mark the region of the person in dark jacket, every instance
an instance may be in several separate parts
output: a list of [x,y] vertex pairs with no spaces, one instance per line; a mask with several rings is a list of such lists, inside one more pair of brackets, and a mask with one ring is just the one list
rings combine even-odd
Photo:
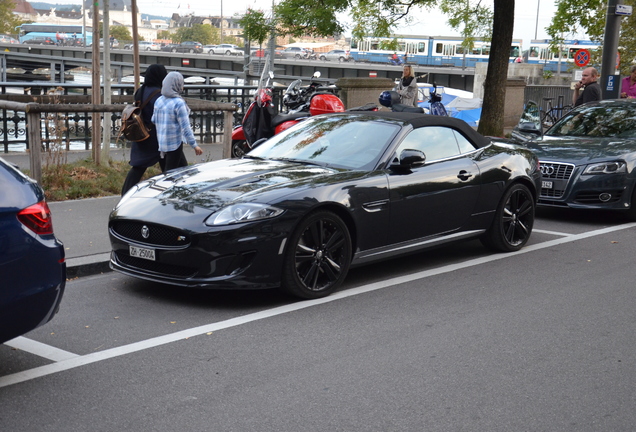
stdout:
[[165,67],[159,64],[152,64],[147,69],[145,73],[144,84],[135,92],[134,99],[142,104],[147,98],[152,97],[142,109],[142,117],[150,132],[150,137],[141,142],[133,142],[131,146],[131,157],[130,162],[131,168],[126,177],[122,190],[122,196],[131,188],[141,180],[147,168],[159,163],[162,172],[165,172],[165,159],[160,157],[156,131],[151,119],[153,114],[155,101],[161,96],[162,83],[167,74]]

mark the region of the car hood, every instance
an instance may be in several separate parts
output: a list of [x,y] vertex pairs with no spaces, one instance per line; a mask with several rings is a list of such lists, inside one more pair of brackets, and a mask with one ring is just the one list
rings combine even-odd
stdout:
[[572,163],[576,165],[611,159],[623,158],[629,153],[636,152],[636,142],[633,140],[614,138],[582,138],[544,136],[542,140],[530,141],[524,144],[536,154],[540,160],[560,161]]
[[155,177],[140,185],[140,189],[127,200],[150,198],[162,204],[177,203],[181,206],[201,208],[213,212],[230,203],[244,201],[256,201],[264,203],[297,191],[313,187],[317,184],[334,179],[333,175],[345,171],[311,165],[279,161],[246,159],[228,159],[195,165],[180,169]]

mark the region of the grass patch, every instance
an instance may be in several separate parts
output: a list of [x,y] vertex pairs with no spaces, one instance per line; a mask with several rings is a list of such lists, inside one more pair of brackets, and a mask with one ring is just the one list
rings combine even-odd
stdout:
[[[59,163],[42,166],[42,181],[41,185],[45,191],[47,201],[59,201],[108,196],[119,195],[130,166],[127,161],[117,161],[113,160],[97,165],[89,159],[68,163]],[[146,170],[145,179],[162,173],[158,164]]]

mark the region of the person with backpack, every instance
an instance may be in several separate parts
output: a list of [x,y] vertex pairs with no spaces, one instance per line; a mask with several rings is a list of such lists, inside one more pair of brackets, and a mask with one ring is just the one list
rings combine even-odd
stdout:
[[189,114],[190,110],[185,101],[180,95],[184,88],[184,79],[181,73],[174,71],[169,73],[163,81],[161,92],[162,96],[158,98],[155,104],[152,120],[156,127],[159,149],[166,161],[165,166],[166,171],[188,165],[183,149],[183,141],[187,142],[194,150],[196,155],[203,155],[203,150],[198,146],[190,123]]
[[141,180],[148,167],[149,168],[158,162],[162,172],[165,172],[165,159],[161,157],[158,146],[157,132],[151,120],[153,115],[155,102],[160,96],[162,83],[167,74],[165,66],[160,64],[152,64],[146,69],[143,85],[134,93],[134,100],[139,102],[140,106],[143,105],[141,112],[141,116],[150,134],[148,138],[139,142],[132,142],[131,146],[130,163],[131,167],[124,182],[122,189],[122,196],[130,189]]

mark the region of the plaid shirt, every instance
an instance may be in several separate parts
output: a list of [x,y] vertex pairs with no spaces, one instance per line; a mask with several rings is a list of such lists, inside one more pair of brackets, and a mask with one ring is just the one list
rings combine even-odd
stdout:
[[176,150],[184,141],[193,147],[198,146],[190,124],[189,115],[190,111],[184,99],[179,97],[171,98],[160,96],[155,103],[152,121],[155,125],[159,147],[159,151],[168,152]]

